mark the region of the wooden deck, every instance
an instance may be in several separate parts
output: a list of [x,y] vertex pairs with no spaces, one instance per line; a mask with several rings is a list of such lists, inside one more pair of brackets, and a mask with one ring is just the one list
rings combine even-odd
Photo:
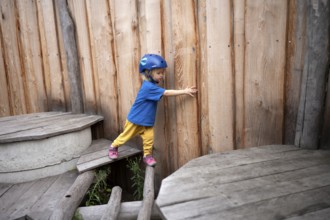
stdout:
[[67,191],[75,181],[78,175],[78,171],[72,171],[60,175],[41,179],[40,180],[17,184],[0,184],[0,220],[7,220],[16,219],[21,217],[28,216],[34,220],[42,220],[49,219],[58,201],[63,197],[64,197]]
[[298,220],[329,219],[330,213],[330,151],[312,150],[303,150],[293,146],[273,145],[204,156],[191,161],[163,181],[156,203],[166,219],[221,219],[228,220],[232,219],[257,220],[283,219]]

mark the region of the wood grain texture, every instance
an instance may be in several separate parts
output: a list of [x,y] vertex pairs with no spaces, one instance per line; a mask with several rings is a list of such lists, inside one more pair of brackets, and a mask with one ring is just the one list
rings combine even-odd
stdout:
[[[230,1],[226,0],[227,1],[207,1],[206,6],[207,14],[213,19],[207,19],[207,61],[208,75],[207,77],[208,107],[210,146],[210,152],[218,152],[226,150],[234,149],[234,113],[232,110],[234,105],[233,101],[234,87],[233,89],[234,82],[231,53],[232,41],[230,20],[231,18],[231,10]],[[223,30],[220,32],[217,30]]]
[[286,30],[282,27],[286,27],[287,5],[286,1],[277,2],[269,1],[246,1],[245,38],[246,42],[245,55],[245,73],[244,86],[245,90],[244,97],[245,114],[244,123],[244,145],[247,147],[264,145],[282,143],[283,135],[282,136],[284,114],[283,110],[284,104],[284,90],[283,92],[285,69],[285,58]]
[[48,108],[54,111],[66,111],[65,94],[63,88],[63,79],[61,63],[60,53],[58,44],[55,13],[54,7],[55,7],[52,1],[36,1],[38,10],[38,16],[41,44],[42,55],[43,59],[44,77],[45,82],[44,82],[47,94],[48,104]]
[[[204,156],[193,160],[168,177],[163,180],[161,189],[156,202],[166,219],[185,219],[189,218],[210,219],[275,219],[279,216],[286,218],[329,208],[329,202],[328,198],[330,178],[328,171],[330,165],[329,161],[330,153],[326,151],[318,151],[302,150],[293,146],[286,146],[275,145],[234,151]],[[321,213],[318,217],[326,217]],[[306,207],[315,207],[310,209]]]
[[[197,67],[196,63],[197,59],[197,38],[196,33],[197,29],[196,20],[196,15],[194,9],[194,1],[171,1],[172,6],[173,26],[173,41],[175,53],[174,63],[175,85],[176,89],[182,89],[191,86],[197,86]],[[199,156],[201,151],[199,145],[199,136],[198,138],[199,129],[197,100],[188,96],[180,96],[175,98],[176,99],[177,135],[178,139],[176,148],[178,156],[178,165],[181,166],[190,160]]]
[[87,8],[88,22],[90,26],[89,31],[91,50],[92,54],[93,68],[92,77],[94,78],[95,90],[95,97],[97,101],[97,113],[103,115],[107,120],[104,121],[104,130],[107,131],[105,136],[106,138],[115,139],[118,134],[120,133],[119,128],[118,96],[117,81],[117,72],[115,64],[114,37],[110,14],[109,2],[104,0],[95,4],[91,1],[87,1]]
[[99,139],[93,141],[90,147],[85,150],[81,155],[77,163],[77,170],[80,172],[84,172],[88,170],[91,170],[98,167],[123,159],[136,154],[141,153],[141,150],[140,150],[124,145],[118,148],[118,155],[119,153],[118,159],[114,160],[113,160],[108,157],[108,153],[109,147],[111,144],[113,142],[106,139]]
[[105,211],[103,213],[101,220],[114,220],[118,219],[120,208],[121,201],[122,189],[118,186],[116,186],[112,188],[111,195]]

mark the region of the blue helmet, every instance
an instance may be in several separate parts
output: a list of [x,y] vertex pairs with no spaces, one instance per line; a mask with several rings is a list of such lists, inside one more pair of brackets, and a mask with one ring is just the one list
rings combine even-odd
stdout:
[[139,66],[139,72],[142,73],[146,70],[151,70],[159,68],[166,68],[167,66],[167,64],[164,58],[163,57],[156,54],[146,54],[141,58]]

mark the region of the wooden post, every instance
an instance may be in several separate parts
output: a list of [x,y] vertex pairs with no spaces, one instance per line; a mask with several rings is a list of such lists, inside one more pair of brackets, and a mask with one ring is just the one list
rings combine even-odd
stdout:
[[307,31],[306,51],[305,55],[301,89],[300,100],[295,139],[295,145],[305,148],[312,149],[317,149],[319,144],[319,139],[321,132],[321,128],[323,112],[326,81],[326,76],[329,64],[329,55],[328,51],[329,47],[329,5],[329,1],[314,0],[316,1],[308,1],[307,12],[307,18],[306,33]]
[[143,204],[141,210],[140,208],[139,214],[137,219],[140,220],[148,220],[150,219],[153,206],[154,202],[154,168],[149,166],[146,167],[145,182],[144,181]]
[[103,215],[102,216],[101,220],[116,220],[118,217],[120,210],[121,203],[122,189],[118,186],[114,187],[113,187],[109,201],[106,207],[106,209]]
[[83,173],[78,176],[74,183],[67,192],[66,194],[59,202],[56,206],[50,218],[50,220],[71,220],[75,212],[75,211],[81,202],[87,191],[93,180],[95,175],[94,171],[88,171]]
[[67,59],[67,65],[71,88],[71,96],[70,94],[71,99],[72,111],[74,113],[83,113],[83,101],[81,81],[77,47],[75,39],[75,30],[74,25],[67,6],[66,0],[60,0],[55,2],[59,12],[60,20],[62,30],[64,45],[66,53]]

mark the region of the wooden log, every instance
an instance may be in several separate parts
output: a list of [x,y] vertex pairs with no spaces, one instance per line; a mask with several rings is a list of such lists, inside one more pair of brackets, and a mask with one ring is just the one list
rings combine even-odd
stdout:
[[108,203],[106,207],[106,209],[101,218],[101,220],[116,220],[118,217],[120,210],[121,199],[122,189],[118,186],[116,186],[112,188],[111,195]]
[[[142,206],[142,201],[132,201],[130,202],[125,202],[121,203],[120,211],[119,213],[118,220],[136,220],[138,216],[138,214]],[[76,216],[80,216],[85,220],[92,220],[101,219],[102,215],[105,211],[107,207],[107,205],[99,205],[97,206],[79,207],[76,212]],[[151,219],[160,219],[158,211],[155,205],[154,204],[151,215]]]
[[234,105],[233,101],[234,87],[233,69],[231,53],[232,53],[232,32],[231,30],[232,26],[230,22],[231,20],[231,2],[227,0],[225,1],[207,1],[206,8],[208,16],[207,23],[207,48],[208,88],[208,107],[210,146],[210,152],[218,152],[228,150],[232,150],[234,147],[234,111],[232,111]]
[[147,165],[146,170],[144,186],[143,197],[143,202],[142,207],[139,212],[137,220],[148,220],[150,219],[153,206],[154,202],[154,168]]
[[56,206],[50,218],[50,220],[71,220],[75,212],[75,211],[81,202],[87,191],[89,187],[92,183],[94,178],[95,172],[93,171],[88,171],[79,175],[74,183],[70,188],[65,195],[59,202]]
[[307,15],[307,24],[306,28],[307,38],[306,53],[304,59],[304,66],[301,90],[300,102],[297,123],[295,142],[296,145],[303,148],[316,149],[318,148],[319,141],[319,137],[321,133],[321,126],[323,113],[326,82],[326,76],[329,66],[329,55],[328,51],[329,47],[329,11],[330,5],[329,1],[315,0],[317,1],[308,2],[307,5],[308,10]]
[[82,88],[81,84],[80,71],[78,56],[77,47],[75,37],[75,28],[67,6],[66,0],[55,1],[56,6],[58,9],[59,13],[63,36],[64,46],[66,53],[68,73],[70,81],[71,88],[70,92],[72,112],[75,113],[80,113],[84,112],[83,105]]

